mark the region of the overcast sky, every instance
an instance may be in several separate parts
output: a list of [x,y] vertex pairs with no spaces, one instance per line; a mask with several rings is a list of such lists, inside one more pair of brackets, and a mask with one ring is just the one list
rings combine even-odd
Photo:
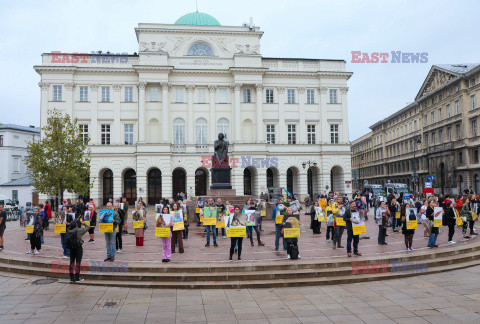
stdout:
[[[334,59],[344,59],[347,63],[347,71],[355,73],[348,83],[349,88],[348,97],[350,139],[354,140],[369,131],[369,126],[413,101],[432,64],[467,63],[480,63],[480,48],[478,18],[480,10],[480,1],[440,1],[391,1],[251,0],[232,1],[222,0],[198,0],[199,11],[208,13],[218,19],[221,24],[237,26],[253,17],[254,23],[264,31],[261,50],[262,56]],[[0,13],[0,60],[2,75],[0,79],[0,122],[39,126],[40,76],[33,70],[33,66],[41,63],[41,53],[54,51],[71,52],[90,52],[96,50],[133,53],[138,50],[134,29],[138,23],[174,23],[177,18],[189,12],[195,11],[195,0],[155,1],[130,0],[102,1],[64,1],[33,1],[4,1]],[[351,63],[352,58],[351,51],[374,52],[389,52],[394,51],[428,53],[428,64],[369,64]]]

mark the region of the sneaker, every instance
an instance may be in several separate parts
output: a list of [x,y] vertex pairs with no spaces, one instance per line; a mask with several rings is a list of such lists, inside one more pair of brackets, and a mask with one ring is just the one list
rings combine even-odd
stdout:
[[410,251],[415,251],[415,249],[411,248],[410,247]]
[[94,242],[94,241],[95,240],[91,239],[87,242],[91,243]]
[[82,278],[80,278],[75,280],[78,282],[81,282],[85,280]]
[[327,239],[326,242],[327,243],[331,243],[331,240]]
[[116,260],[114,258],[110,258],[108,262],[113,262]]
[[162,259],[162,262],[166,262],[166,259]]
[[239,256],[237,261],[241,261],[242,260],[241,257],[240,258]]
[[116,251],[118,252],[116,253],[122,253],[123,252],[122,249],[120,249]]
[[452,244],[456,244],[456,242],[454,241],[450,241],[447,243]]
[[37,251],[36,251],[32,254],[37,255],[41,254]]
[[406,251],[409,252],[411,250],[408,248],[406,248]]
[[69,257],[65,255],[61,257],[63,258],[61,259],[68,259]]
[[355,255],[357,256],[361,256],[362,254],[358,252],[354,252]]
[[465,239],[470,239],[471,237],[467,235],[468,236],[464,236]]
[[348,251],[347,256],[350,257],[352,256],[350,251],[349,253]]
[[170,259],[166,259],[165,263],[166,261],[167,263],[170,262]]
[[264,246],[266,245],[262,242],[258,243],[258,246]]
[[471,235],[478,235],[478,233],[474,232],[472,233],[469,234]]
[[70,279],[70,283],[75,283],[75,280],[74,279]]
[[228,237],[224,236],[221,238],[225,239]]
[[27,251],[24,253],[28,254],[32,254],[32,251]]
[[104,262],[106,262],[110,261],[111,258],[106,257],[108,258],[104,259]]
[[287,255],[287,259],[290,259],[291,258],[289,254]]
[[214,243],[214,247],[218,247],[218,245],[215,241]]
[[209,247],[210,245],[210,243],[208,241],[205,245],[205,247]]
[[301,259],[301,257],[302,256],[298,255],[298,259]]
[[0,247],[0,251],[3,251],[4,249],[4,247]]
[[229,259],[229,262],[232,262],[233,260],[231,256]]

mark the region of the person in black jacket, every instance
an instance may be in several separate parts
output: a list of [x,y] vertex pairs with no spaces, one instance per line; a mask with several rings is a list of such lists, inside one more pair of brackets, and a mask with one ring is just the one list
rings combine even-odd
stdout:
[[406,205],[402,205],[402,212],[401,210],[402,216],[401,220],[402,222],[402,234],[404,234],[405,245],[406,247],[406,251],[411,251],[415,250],[412,247],[413,242],[413,238],[415,230],[413,229],[407,229],[407,221],[412,221],[417,219],[413,207],[412,210],[410,204],[404,204]]
[[311,208],[309,214],[311,218],[311,227],[309,227],[313,230],[313,234],[321,234],[321,222],[319,222],[318,217],[316,214],[316,212],[315,208],[319,208],[319,206],[318,201],[315,201],[313,206]]
[[455,232],[456,218],[455,212],[454,210],[456,207],[455,202],[452,203],[450,200],[445,200],[445,206],[446,208],[444,217],[445,221],[445,225],[447,225],[449,230],[448,233],[448,243],[453,244],[457,243],[453,241],[453,237]]
[[70,282],[73,283],[84,280],[80,277],[81,263],[83,256],[83,245],[84,241],[83,241],[82,237],[88,230],[90,226],[84,225],[84,221],[82,217],[78,218],[80,219],[71,222],[67,231],[69,234],[76,233],[77,247],[70,249],[70,265],[69,269],[70,277]]
[[352,201],[349,206],[349,208],[347,208],[343,217],[346,223],[347,235],[347,253],[348,257],[351,257],[352,245],[352,239],[353,241],[353,250],[355,255],[360,256],[362,255],[358,252],[359,236],[360,235],[353,235],[352,220],[352,213],[358,213],[356,209],[356,205],[355,201]]
[[436,244],[437,237],[439,233],[439,228],[433,226],[434,220],[434,212],[435,202],[433,199],[429,201],[429,204],[426,211],[426,215],[427,219],[431,222],[432,226],[431,228],[431,232],[427,246],[431,248],[435,247],[439,247]]
[[[123,229],[125,220],[125,214],[123,210],[123,209],[120,208],[120,204],[119,203],[115,203],[114,206],[114,210],[117,211],[121,221],[118,228]],[[117,253],[121,253],[122,252],[123,242],[122,236],[123,230],[119,230],[116,234],[116,251]]]

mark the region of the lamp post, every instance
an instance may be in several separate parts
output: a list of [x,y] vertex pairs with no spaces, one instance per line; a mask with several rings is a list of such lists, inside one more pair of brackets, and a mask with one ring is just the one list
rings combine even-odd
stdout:
[[418,176],[416,166],[416,160],[415,155],[416,157],[416,152],[417,144],[420,144],[421,142],[420,137],[421,139],[420,135],[416,135],[414,138],[414,142],[413,161],[413,170],[412,174],[413,190],[414,197],[415,197],[416,189],[416,184],[418,181]]
[[303,161],[302,164],[303,169],[305,169],[308,164],[307,178],[307,186],[308,194],[309,194],[312,199],[313,197],[313,174],[309,174],[308,171],[310,171],[310,167],[313,165],[315,167],[317,166],[317,162],[313,161],[311,161],[310,159],[307,161]]

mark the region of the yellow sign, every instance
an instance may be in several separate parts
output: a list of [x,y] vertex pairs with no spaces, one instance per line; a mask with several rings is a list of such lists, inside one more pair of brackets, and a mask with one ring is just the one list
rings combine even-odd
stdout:
[[26,230],[24,231],[28,234],[32,234],[34,229],[34,225],[26,225]]
[[407,230],[411,230],[419,228],[418,227],[418,225],[417,220],[407,220],[406,223]]
[[325,217],[324,214],[319,214],[317,217],[318,222],[323,222],[325,221]]
[[99,232],[104,233],[112,233],[113,231],[113,223],[100,223],[99,226]]
[[456,220],[457,226],[463,226],[463,219],[462,221],[461,217],[457,217]]
[[170,228],[166,227],[156,227],[155,230],[155,236],[158,237],[170,237]]
[[216,225],[217,220],[216,217],[207,217],[209,218],[204,218],[203,221],[203,225],[207,226],[212,225]]
[[261,218],[262,217],[266,217],[266,210],[261,210],[260,213]]
[[442,219],[434,219],[434,225],[432,226],[437,227],[442,227]]
[[200,223],[203,223],[204,219],[204,217],[202,216],[200,216]]
[[401,212],[398,212],[397,210],[395,217],[396,219],[400,219],[401,217]]
[[144,228],[144,221],[142,220],[138,221],[133,221],[134,230],[135,229],[139,229]]
[[472,216],[472,220],[475,221],[477,220],[478,216],[478,214],[477,213],[473,213]]
[[84,223],[86,226],[90,226],[90,221],[84,221]]
[[173,226],[173,229],[171,230],[176,231],[183,230],[185,229],[184,224],[183,222],[175,222]]
[[353,234],[353,235],[357,235],[366,234],[366,228],[364,224],[362,225],[356,225],[352,226]]
[[225,221],[217,221],[216,228],[225,228]]
[[300,228],[284,228],[284,238],[299,238],[300,236]]
[[246,227],[230,227],[227,231],[227,237],[245,237],[246,235]]
[[66,224],[55,224],[54,227],[54,233],[66,233]]
[[284,215],[278,215],[277,214],[275,223],[278,224],[282,224],[283,222]]
[[200,208],[195,208],[195,213],[199,214],[200,212]]
[[339,226],[346,226],[346,222],[343,219],[343,217],[337,217],[335,218],[336,222],[336,225]]

